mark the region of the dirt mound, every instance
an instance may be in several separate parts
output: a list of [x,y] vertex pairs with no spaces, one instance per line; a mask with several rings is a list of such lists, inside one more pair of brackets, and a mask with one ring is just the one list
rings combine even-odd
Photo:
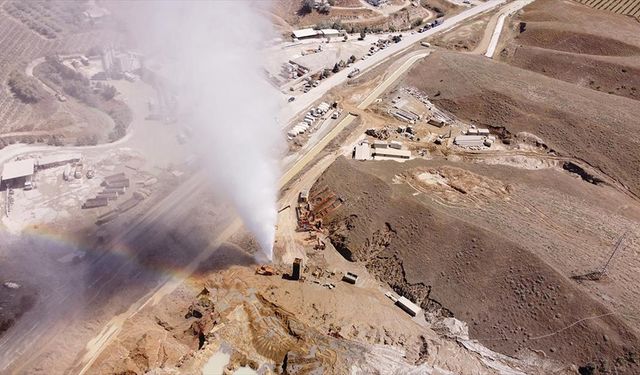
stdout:
[[552,358],[581,365],[596,363],[604,369],[630,374],[638,372],[638,341],[621,321],[536,256],[498,234],[470,224],[424,205],[407,193],[400,194],[391,181],[377,177],[383,168],[394,168],[394,163],[360,163],[339,159],[323,175],[312,190],[327,185],[346,202],[328,220],[332,242],[348,259],[364,262],[369,270],[399,293],[407,296],[432,313],[454,316],[470,323],[470,335],[495,350],[512,355],[531,349],[539,351]]
[[554,50],[580,54],[610,56],[632,56],[640,54],[640,48],[634,45],[623,42],[622,41],[596,34],[576,32],[571,30],[564,30],[550,27],[543,25],[527,24],[526,30],[517,37],[516,41],[521,44]]
[[482,176],[475,174],[464,169],[446,166],[438,168],[417,168],[406,172],[397,177],[405,181],[418,190],[437,197],[447,202],[458,203],[465,200],[470,201],[474,201],[490,199],[499,199],[505,197],[508,193],[508,187],[498,181],[488,179]]
[[466,120],[501,131],[506,137],[524,131],[534,134],[542,139],[549,148],[564,155],[575,157],[582,160],[621,183],[636,195],[640,195],[640,155],[637,151],[640,147],[640,108],[636,101],[583,88],[534,73],[479,57],[449,52],[436,52],[409,73],[408,83],[428,93],[436,105]]
[[602,58],[551,51],[534,47],[520,46],[515,51],[509,62],[512,65],[584,87],[637,100],[640,100],[640,63],[634,58]]

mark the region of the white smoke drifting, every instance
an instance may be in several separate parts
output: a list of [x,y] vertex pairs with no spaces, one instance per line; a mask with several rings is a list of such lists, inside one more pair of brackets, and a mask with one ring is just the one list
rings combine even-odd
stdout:
[[263,74],[261,53],[265,41],[273,36],[270,23],[256,7],[265,5],[239,0],[226,0],[202,1],[133,2],[135,21],[140,25],[131,28],[141,48],[149,48],[164,61],[168,61],[170,79],[178,88],[178,100],[183,112],[188,113],[195,139],[201,150],[213,185],[232,202],[247,227],[253,234],[267,257],[271,260],[277,216],[276,204],[278,191],[279,163],[282,147],[282,134],[275,119],[279,102],[279,93],[269,85]]

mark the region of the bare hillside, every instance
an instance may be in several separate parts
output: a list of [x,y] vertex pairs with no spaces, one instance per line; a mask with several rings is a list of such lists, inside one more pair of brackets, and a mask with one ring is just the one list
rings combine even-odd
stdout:
[[[469,221],[469,216],[457,211],[465,200],[471,209],[486,200],[489,206],[508,199],[515,199],[512,186],[490,174],[476,175],[460,165],[443,165],[420,161],[402,164],[392,162],[380,163],[364,163],[339,159],[327,170],[314,187],[314,191],[327,187],[341,196],[345,203],[329,219],[331,241],[347,259],[364,263],[369,270],[399,293],[407,296],[432,313],[455,316],[470,323],[470,335],[495,350],[512,355],[523,355],[532,350],[558,360],[588,367],[590,363],[598,364],[602,370],[630,374],[637,373],[638,339],[625,324],[608,309],[577,288],[576,284],[547,264],[542,258],[510,239],[512,231],[500,226],[490,230]],[[441,199],[436,190],[429,196],[412,194],[411,185],[401,182],[411,173],[417,171],[426,172],[435,167],[450,181],[451,193],[462,201],[448,200],[441,205],[432,203]],[[514,174],[514,169],[499,167],[503,177]]]
[[531,4],[512,20],[500,58],[512,65],[516,66],[584,87],[610,94],[636,99],[640,98],[640,23],[632,18],[587,7],[571,1],[558,1],[540,0]]
[[437,105],[464,119],[503,132],[506,137],[519,132],[530,132],[542,138],[550,149],[561,154],[578,158],[618,181],[636,195],[640,194],[640,155],[637,151],[640,147],[640,108],[636,101],[587,89],[481,57],[448,52],[437,52],[430,56],[427,63],[419,65],[410,72],[408,82],[428,93]]

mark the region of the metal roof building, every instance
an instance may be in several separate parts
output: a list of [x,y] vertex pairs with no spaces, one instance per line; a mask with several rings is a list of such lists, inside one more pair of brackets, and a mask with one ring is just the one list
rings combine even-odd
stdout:
[[2,182],[18,178],[30,176],[34,174],[35,163],[34,159],[26,159],[24,160],[8,162],[4,164],[1,178]]
[[339,36],[342,34],[339,30],[335,29],[322,29],[320,30],[324,37],[332,37]]
[[408,159],[411,157],[411,150],[404,150],[393,148],[375,148],[373,152],[373,160],[387,160]]
[[367,160],[371,159],[371,150],[370,146],[367,142],[363,142],[355,146],[354,159],[359,160]]
[[292,34],[294,38],[300,39],[314,37],[318,35],[318,31],[311,28],[308,28],[304,29],[294,30]]
[[478,135],[461,135],[454,138],[454,144],[464,147],[479,147],[483,146],[486,137]]

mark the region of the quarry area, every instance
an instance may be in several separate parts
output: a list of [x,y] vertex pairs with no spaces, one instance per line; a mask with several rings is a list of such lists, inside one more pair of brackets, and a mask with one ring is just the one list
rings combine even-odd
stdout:
[[640,374],[640,0],[309,0],[169,2],[7,0],[0,4],[0,75],[4,87],[0,95],[0,374],[292,374]]

